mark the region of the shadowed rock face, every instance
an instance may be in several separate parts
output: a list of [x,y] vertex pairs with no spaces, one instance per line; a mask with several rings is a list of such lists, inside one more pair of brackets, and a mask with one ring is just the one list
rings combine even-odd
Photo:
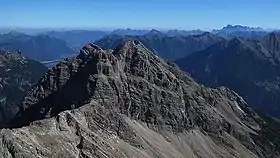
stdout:
[[20,52],[9,52],[0,50],[0,124],[6,123],[6,122],[11,120],[18,110],[18,105],[23,98],[31,88],[40,78],[48,69],[41,64],[32,60],[26,58],[22,56]]
[[280,100],[280,70],[280,34],[272,33],[260,41],[252,41],[236,38],[230,41],[218,43],[200,52],[193,53],[193,54],[176,62],[182,69],[188,72],[196,79],[200,82],[209,86],[217,87],[220,86],[226,86],[236,91],[251,105],[255,108],[273,117],[280,118],[280,108],[279,104]]
[[272,127],[269,123],[249,108],[245,101],[234,92],[226,88],[210,89],[199,84],[172,64],[165,61],[152,53],[140,43],[136,41],[128,41],[110,52],[106,51],[95,45],[90,44],[84,47],[77,58],[65,60],[50,70],[28,94],[21,105],[19,113],[14,121],[8,127],[21,127],[17,129],[3,129],[0,133],[0,157],[130,157],[203,157],[207,158],[212,157],[279,157],[279,144],[274,143],[275,138],[264,139],[260,144],[260,138],[264,138],[270,132],[279,132],[276,127],[267,133],[263,132],[263,126]]

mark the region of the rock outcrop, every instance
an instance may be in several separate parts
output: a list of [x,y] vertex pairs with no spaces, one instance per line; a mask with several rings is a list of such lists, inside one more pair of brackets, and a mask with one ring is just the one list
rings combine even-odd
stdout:
[[[262,157],[279,157],[279,142],[275,141],[280,136],[270,135],[280,131],[277,123],[271,122],[254,112],[238,94],[224,87],[213,89],[205,87],[197,83],[187,74],[181,71],[173,64],[165,61],[152,53],[142,44],[136,41],[128,41],[110,52],[106,51],[95,45],[89,44],[82,49],[80,55],[74,59],[67,59],[51,69],[28,94],[21,105],[19,113],[13,122],[7,125],[10,129],[2,129],[0,133],[0,157],[21,157],[25,158],[52,157],[144,157],[186,157],[190,158],[243,157],[249,158]],[[275,128],[271,128],[273,123]]]

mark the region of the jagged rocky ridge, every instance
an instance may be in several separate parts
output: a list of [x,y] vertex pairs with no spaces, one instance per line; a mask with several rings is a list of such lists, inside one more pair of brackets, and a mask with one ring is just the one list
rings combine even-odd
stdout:
[[15,120],[8,127],[19,127],[15,129],[1,129],[0,134],[0,157],[81,157],[192,157],[196,158],[201,157],[209,158],[224,157],[279,157],[279,141],[277,145],[277,137],[266,137],[272,133],[277,136],[278,123],[269,131],[265,131],[263,127],[271,128],[271,123],[253,111],[239,95],[224,87],[213,89],[205,87],[197,83],[187,74],[181,71],[174,65],[163,60],[152,53],[137,41],[128,41],[112,51],[105,51],[95,45],[90,44],[84,47],[77,58],[65,60],[49,71],[29,93],[25,98]]
[[23,98],[31,88],[35,84],[36,84],[41,77],[48,69],[43,65],[38,62],[29,59],[24,57],[20,52],[11,52],[0,50],[0,124],[6,123],[10,121],[17,112],[18,108],[17,104],[19,104]]

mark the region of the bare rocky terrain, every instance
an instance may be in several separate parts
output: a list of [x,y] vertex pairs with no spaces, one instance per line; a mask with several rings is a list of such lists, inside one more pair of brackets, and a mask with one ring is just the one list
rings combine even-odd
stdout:
[[25,97],[20,105],[16,117],[0,131],[0,157],[9,158],[19,157],[24,158],[45,158],[49,157],[64,158],[123,157],[144,157],[167,158],[172,157],[177,158],[181,157],[192,158],[253,158],[262,157],[266,158],[280,157],[279,133],[280,129],[277,123],[254,112],[244,100],[236,93],[227,88],[223,87],[212,89],[197,83],[189,76],[172,63],[167,62],[155,55],[142,44],[136,41],[128,41],[111,51],[106,51],[95,45],[91,44],[85,46],[76,58],[66,59],[48,71]]

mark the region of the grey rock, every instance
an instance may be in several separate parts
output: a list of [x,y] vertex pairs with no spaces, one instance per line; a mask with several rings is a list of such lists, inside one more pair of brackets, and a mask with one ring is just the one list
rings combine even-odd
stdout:
[[[205,87],[197,83],[187,74],[155,55],[140,43],[136,41],[128,41],[110,52],[105,51],[89,45],[83,48],[89,48],[86,58],[77,58],[66,60],[50,70],[28,94],[21,105],[19,113],[13,123],[8,126],[12,129],[2,129],[0,133],[0,157],[36,157],[40,158],[51,157],[136,157],[186,157],[190,158],[243,157],[249,158],[262,157],[279,157],[279,151],[275,150],[274,146],[273,142],[264,149],[255,141],[262,136],[258,133],[262,130],[263,125],[267,125],[263,118],[253,111],[239,95],[224,87],[213,89]],[[273,153],[269,151],[274,149]]]

